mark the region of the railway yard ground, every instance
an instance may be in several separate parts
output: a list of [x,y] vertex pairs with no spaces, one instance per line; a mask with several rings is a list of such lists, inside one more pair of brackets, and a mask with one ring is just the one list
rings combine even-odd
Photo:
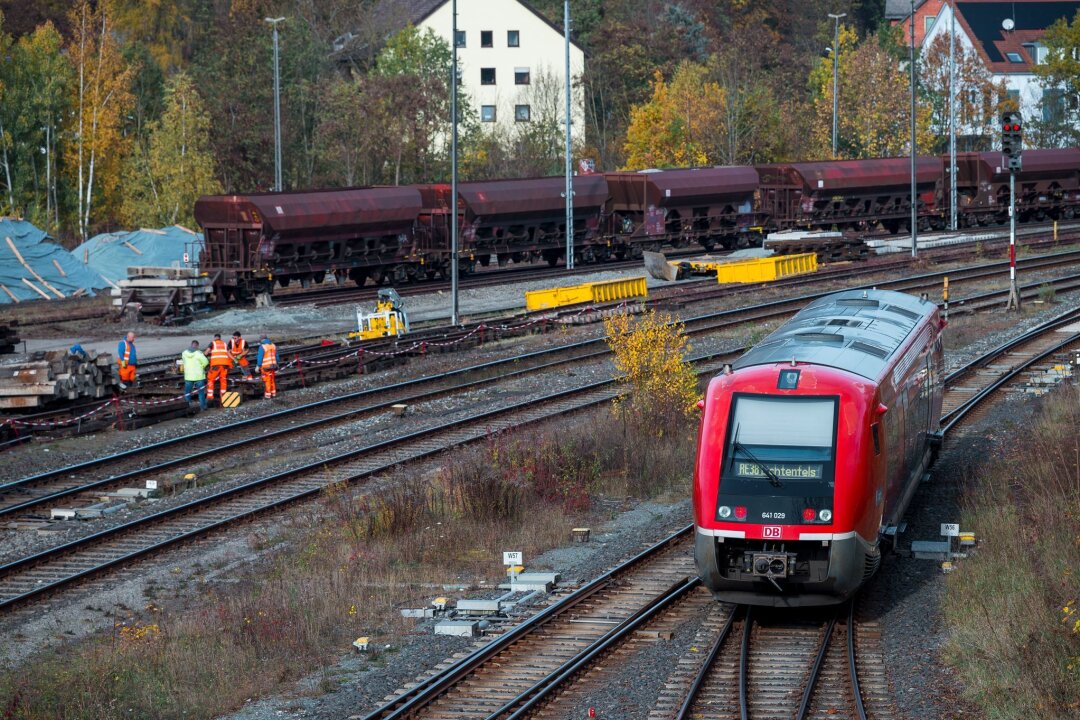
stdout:
[[[691,432],[670,432],[671,453],[650,455],[654,473],[674,472],[669,482],[642,482],[619,473],[607,450],[625,440],[607,402],[567,420],[529,425],[473,447],[433,456],[349,489],[338,488],[149,558],[1,615],[2,660],[12,670],[0,680],[0,710],[26,692],[65,693],[60,685],[112,687],[111,716],[138,717],[139,708],[170,709],[161,717],[182,717],[170,694],[205,684],[202,696],[189,698],[192,716],[253,720],[287,717],[366,718],[385,698],[474,647],[476,639],[432,634],[432,621],[403,619],[401,609],[427,607],[436,596],[490,598],[502,595],[499,550],[523,550],[527,570],[561,573],[561,590],[580,586],[690,522],[688,461],[673,456],[693,452]],[[892,554],[859,600],[858,614],[880,632],[892,704],[884,718],[983,718],[988,676],[996,671],[972,640],[955,598],[970,600],[970,576],[962,559],[950,576],[936,562]],[[289,437],[257,451],[238,449],[170,471],[198,474],[199,487],[96,520],[50,526],[42,532],[1,530],[0,564],[276,472],[454,420],[480,407],[518,403],[612,377],[611,359],[599,357],[412,403],[404,414],[375,413]],[[1045,396],[1013,392],[949,440],[930,478],[915,495],[900,548],[916,540],[937,540],[942,522],[990,526],[973,495],[983,478],[1017,459],[1017,442],[1064,398],[1075,406],[1077,390],[1064,387]],[[681,660],[699,653],[699,634],[711,619],[705,590],[697,588],[672,616],[616,652],[629,658],[584,676],[545,717],[584,717],[591,706],[606,720],[659,719],[654,708]],[[188,340],[241,329],[249,339],[264,331],[282,339],[335,336],[353,329],[356,305],[229,310],[180,328],[138,327],[140,353],[164,355],[181,350]],[[266,413],[267,405],[256,400],[228,414],[219,409],[137,430],[34,442],[3,453],[4,478],[18,478]],[[427,356],[378,372],[283,393],[272,406],[278,410],[604,335],[603,323],[566,326],[550,333],[492,342],[463,352]],[[1052,316],[1080,306],[1080,290],[1066,290],[1027,300],[1022,313],[954,314],[945,333],[946,368],[956,368]],[[527,495],[483,472],[498,452],[535,462],[546,449],[555,484],[545,498]],[[112,350],[125,325],[75,321],[21,333],[33,342],[64,347],[75,341]],[[684,317],[850,286],[850,281],[835,279],[706,300],[676,310]],[[690,354],[728,353],[755,342],[782,320],[764,320],[692,336]],[[520,307],[526,284],[463,291],[460,310],[467,317],[494,317]],[[464,478],[478,478],[514,512],[498,517],[484,515],[461,498]],[[407,297],[405,306],[414,322],[441,319],[449,302],[445,294]],[[1078,656],[1072,681],[1080,681],[1080,635],[1056,618],[1047,636]],[[1007,285],[1007,269],[997,277],[953,285],[953,310],[958,299]],[[1075,574],[1053,589],[1074,613],[1080,590]],[[303,612],[283,610],[303,583],[319,599]],[[1046,283],[1071,271],[1061,267],[1021,274],[1021,282]],[[72,717],[92,717],[109,703],[84,695]],[[348,642],[361,635],[372,638],[368,653],[353,653]],[[975,621],[993,629],[999,622],[990,603]],[[543,598],[512,611],[517,620],[545,606]],[[589,543],[569,542],[573,527],[590,527]],[[858,279],[867,284],[897,279],[895,270]],[[418,488],[430,481],[448,489],[438,498]],[[145,665],[186,669],[165,679]],[[392,530],[397,522],[420,533],[405,539]],[[640,274],[601,272],[572,282]],[[426,513],[406,518],[405,508],[420,504]],[[1080,519],[1074,512],[1072,536],[1080,538]],[[184,639],[210,643],[203,648],[184,647]],[[28,683],[18,681],[22,666],[33,673]],[[942,269],[924,261],[917,273]],[[1077,543],[1062,553],[1076,559]]]

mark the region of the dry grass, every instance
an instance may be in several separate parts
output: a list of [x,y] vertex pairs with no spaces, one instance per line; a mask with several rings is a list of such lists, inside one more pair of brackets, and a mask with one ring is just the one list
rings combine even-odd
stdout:
[[943,334],[945,350],[951,350],[962,349],[974,342],[994,333],[1013,327],[1017,321],[1016,313],[1008,313],[1000,311],[969,314],[950,314],[948,328]]
[[480,445],[445,454],[438,468],[422,475],[406,469],[380,482],[381,491],[336,486],[324,494],[318,512],[294,513],[275,536],[254,539],[252,551],[263,551],[266,559],[238,582],[214,587],[182,607],[164,610],[152,605],[126,618],[109,632],[38,656],[21,668],[0,675],[0,718],[208,718],[240,707],[247,699],[275,692],[337,658],[357,636],[368,635],[390,645],[412,628],[397,610],[427,603],[430,590],[415,583],[490,583],[503,577],[500,551],[512,546],[531,558],[568,540],[570,528],[589,521],[590,500],[598,494],[648,497],[688,487],[694,440],[692,422],[668,429],[662,442],[632,442],[635,433],[609,407],[546,427],[497,436]]
[[978,551],[949,578],[944,610],[952,636],[947,652],[951,662],[960,670],[971,697],[991,719],[1064,718],[1080,715],[1080,548],[1080,390],[1071,386],[1049,397],[1034,427],[1015,435],[1021,440],[1003,461],[982,467],[967,489],[964,527],[974,529],[981,541]]

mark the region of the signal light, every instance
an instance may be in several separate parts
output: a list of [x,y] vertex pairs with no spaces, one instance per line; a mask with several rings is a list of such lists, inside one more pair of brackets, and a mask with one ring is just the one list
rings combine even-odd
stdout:
[[746,518],[747,514],[747,508],[744,506],[736,506],[734,509],[734,514],[737,519],[742,520]]
[[1001,142],[1003,155],[1011,159],[1020,157],[1023,149],[1022,126],[1022,118],[1019,112],[1011,111],[1003,114],[1002,119],[1002,131]]

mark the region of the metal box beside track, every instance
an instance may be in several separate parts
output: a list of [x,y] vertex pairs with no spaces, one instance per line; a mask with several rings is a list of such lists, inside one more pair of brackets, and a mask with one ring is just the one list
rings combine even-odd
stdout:
[[721,264],[716,268],[718,283],[746,283],[767,282],[786,277],[817,272],[817,257],[815,253],[803,253],[799,254],[775,256]]
[[598,303],[611,302],[622,299],[647,297],[647,286],[645,277],[623,279],[588,283],[572,286],[526,292],[526,308],[531,311],[594,302]]

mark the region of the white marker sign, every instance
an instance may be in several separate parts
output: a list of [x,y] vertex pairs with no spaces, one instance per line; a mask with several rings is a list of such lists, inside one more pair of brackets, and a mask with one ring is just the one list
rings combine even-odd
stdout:
[[522,551],[511,551],[507,552],[503,551],[503,564],[509,566],[519,565],[523,563],[522,555]]
[[941,530],[940,535],[950,537],[957,537],[960,533],[960,528],[959,524],[951,523],[943,523],[941,526]]

